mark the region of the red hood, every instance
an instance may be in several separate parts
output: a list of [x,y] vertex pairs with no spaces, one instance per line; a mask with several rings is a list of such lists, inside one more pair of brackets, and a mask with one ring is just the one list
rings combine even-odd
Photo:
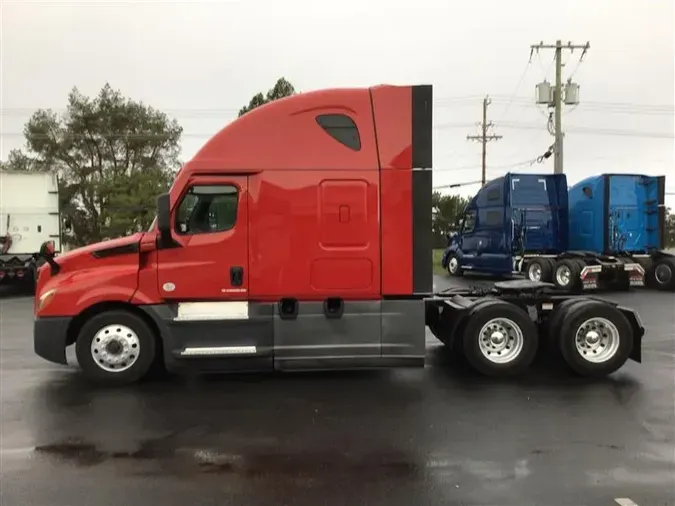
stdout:
[[56,257],[55,259],[57,263],[62,264],[69,262],[75,258],[79,258],[97,251],[104,250],[126,246],[134,244],[139,244],[144,234],[143,232],[139,232],[130,236],[103,241],[78,248],[67,252]]

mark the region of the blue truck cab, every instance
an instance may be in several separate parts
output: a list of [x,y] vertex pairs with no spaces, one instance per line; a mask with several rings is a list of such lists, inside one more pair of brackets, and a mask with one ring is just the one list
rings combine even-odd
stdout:
[[452,276],[461,276],[466,270],[500,276],[524,273],[530,280],[550,282],[563,289],[573,290],[594,289],[605,283],[617,283],[625,287],[644,285],[644,270],[640,264],[606,255],[600,250],[582,247],[576,249],[569,247],[575,232],[569,228],[577,224],[571,217],[567,180],[565,174],[523,174],[509,173],[487,183],[469,202],[462,217],[460,231],[452,237],[442,259],[442,265]]
[[565,174],[537,175],[509,173],[487,183],[469,202],[462,218],[460,232],[452,237],[442,259],[443,266],[454,276],[468,270],[499,275],[510,274],[518,270],[517,261],[526,253],[555,254],[566,247],[568,236],[567,182]]
[[651,176],[635,174],[603,174],[584,179],[569,189],[570,222],[570,249],[587,250],[618,258],[624,262],[637,262],[644,268],[647,285],[666,290],[675,290],[675,257],[663,251],[666,237],[665,176]]

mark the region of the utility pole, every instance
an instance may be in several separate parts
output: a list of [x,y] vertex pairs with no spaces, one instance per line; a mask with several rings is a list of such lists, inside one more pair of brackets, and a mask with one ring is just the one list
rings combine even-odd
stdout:
[[487,109],[491,102],[491,100],[487,96],[483,99],[482,112],[481,135],[467,135],[467,140],[480,141],[482,144],[482,178],[481,176],[482,185],[485,185],[486,181],[486,150],[487,142],[494,140],[498,140],[502,138],[502,136],[493,134],[488,135],[488,129],[493,126],[492,122],[487,122]]
[[562,68],[562,55],[564,48],[572,52],[576,49],[582,49],[581,61],[590,47],[590,41],[583,45],[578,45],[571,42],[564,44],[558,39],[554,45],[541,43],[531,46],[530,59],[535,49],[538,53],[542,49],[555,49],[555,82],[553,90],[546,81],[537,85],[537,104],[544,104],[554,108],[555,149],[554,154],[554,174],[563,174],[563,139],[564,135],[562,131],[562,106],[563,102],[567,105],[578,105],[578,97],[579,85],[568,80],[567,84],[563,85]]

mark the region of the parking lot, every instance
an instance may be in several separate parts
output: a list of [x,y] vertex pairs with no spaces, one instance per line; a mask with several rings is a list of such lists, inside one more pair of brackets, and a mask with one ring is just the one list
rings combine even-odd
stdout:
[[[630,362],[607,380],[591,381],[572,377],[554,357],[541,356],[530,374],[515,381],[488,381],[447,360],[435,338],[428,336],[429,366],[422,370],[166,379],[124,389],[98,389],[84,382],[76,370],[47,363],[32,353],[32,298],[8,296],[0,300],[0,409],[1,423],[0,502],[3,506],[116,505],[316,505],[320,504],[455,505],[614,505],[617,499],[629,499],[639,506],[675,505],[675,293],[636,292],[606,295],[638,310],[647,328],[643,365]],[[437,290],[449,284],[445,277],[436,277]]]

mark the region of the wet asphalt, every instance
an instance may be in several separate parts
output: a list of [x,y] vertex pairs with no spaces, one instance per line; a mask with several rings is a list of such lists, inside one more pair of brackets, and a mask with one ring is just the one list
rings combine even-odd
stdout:
[[[168,378],[124,389],[105,389],[87,384],[75,369],[50,364],[33,355],[31,298],[10,296],[0,299],[0,505],[5,506],[37,506],[334,505],[519,505],[614,505],[627,497],[640,506],[675,505],[675,293],[633,292],[607,296],[638,309],[647,327],[643,364],[629,363],[609,378],[592,381],[572,377],[554,356],[541,355],[531,373],[517,380],[499,381],[479,377],[447,359],[436,339],[428,335],[429,366],[424,369],[373,372]],[[448,283],[437,277],[437,289]]]

